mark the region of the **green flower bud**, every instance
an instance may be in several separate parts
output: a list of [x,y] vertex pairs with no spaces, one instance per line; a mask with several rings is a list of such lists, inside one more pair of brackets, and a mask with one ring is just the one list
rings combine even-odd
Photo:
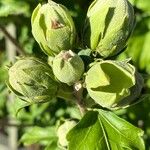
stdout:
[[61,50],[68,50],[72,48],[75,41],[76,36],[76,32],[74,24],[72,19],[70,15],[68,10],[62,5],[56,3],[52,1],[49,1],[48,3],[41,6],[41,4],[38,5],[33,12],[31,20],[32,28],[32,32],[34,37],[41,47],[44,52],[49,55],[54,55],[58,54]]
[[50,100],[55,97],[57,90],[58,83],[54,80],[54,76],[52,70],[47,64],[36,58],[32,57],[26,57],[28,58],[23,58],[17,61],[9,70],[9,76],[8,85],[10,89],[11,90],[20,98],[30,103],[32,103],[45,102]]
[[126,45],[126,43],[134,27],[134,11],[131,4],[126,0],[95,0],[91,5],[88,10],[87,14],[87,18],[84,26],[83,35],[83,41],[85,46],[90,48],[94,51],[95,51],[105,58],[109,56],[112,56],[118,53],[122,50],[123,50]]
[[59,139],[58,140],[59,144],[64,147],[68,145],[68,142],[66,138],[67,133],[76,125],[76,122],[72,120],[71,121],[69,120],[67,121],[66,121],[58,128],[57,133]]
[[[108,60],[104,61],[98,62],[91,67],[87,73],[86,78],[85,80],[87,89],[90,96],[94,101],[104,107],[112,109],[113,108],[118,107],[118,105],[122,105],[123,106],[127,105],[132,101],[136,99],[139,95],[141,91],[142,85],[139,85],[139,83],[136,78],[137,77],[137,73],[134,67],[135,66],[130,65],[127,61],[113,61]],[[134,92],[134,96],[132,95]],[[126,99],[124,98],[128,98],[128,100]]]
[[70,50],[68,51],[62,51],[54,58],[53,62],[53,66],[52,66],[54,74],[57,78],[60,81],[69,85],[72,85],[73,84],[80,79],[84,71],[84,64],[82,60],[78,55],[74,53]]

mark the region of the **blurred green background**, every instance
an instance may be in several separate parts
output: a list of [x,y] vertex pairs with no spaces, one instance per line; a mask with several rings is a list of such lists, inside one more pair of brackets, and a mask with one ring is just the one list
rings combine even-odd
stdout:
[[[24,55],[34,55],[37,57],[42,57],[47,61],[47,57],[40,50],[40,48],[33,38],[31,31],[30,19],[33,10],[37,5],[39,3],[44,3],[47,1],[41,0],[0,0],[0,145],[7,146],[11,150],[16,150],[21,147],[25,147],[28,149],[32,149],[36,150],[40,149],[51,150],[58,150],[57,145],[57,137],[53,129],[56,126],[65,119],[74,118],[79,119],[80,115],[77,109],[73,107],[71,103],[64,101],[60,99],[56,99],[51,103],[28,106],[20,111],[16,117],[16,110],[24,106],[14,95],[10,94],[6,86],[5,82],[7,79],[7,66],[14,61],[17,56]],[[128,48],[116,59],[132,58],[132,62],[143,75],[145,78],[145,86],[143,90],[149,93],[150,87],[150,39],[150,0],[130,0],[134,7],[136,19],[136,25],[133,33],[128,43]],[[144,131],[144,138],[146,146],[146,150],[150,150],[150,99],[149,97],[138,104],[126,109],[118,111],[116,113],[134,125],[143,129]],[[79,34],[78,38],[80,39],[85,16],[86,16],[86,12],[92,0],[56,0],[54,1],[65,5],[69,10],[75,22],[76,27]],[[31,144],[33,146],[27,146]]]

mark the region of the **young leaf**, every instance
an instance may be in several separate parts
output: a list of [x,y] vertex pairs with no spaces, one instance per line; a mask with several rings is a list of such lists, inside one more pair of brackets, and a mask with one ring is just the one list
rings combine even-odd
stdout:
[[10,103],[8,103],[8,106],[9,112],[12,114],[10,115],[17,116],[19,112],[20,111],[25,107],[32,105],[31,104],[25,101],[18,99],[20,98],[15,97],[13,101]]
[[144,147],[143,139],[140,137],[143,135],[143,131],[124,120],[120,118],[113,113],[109,111],[99,110],[95,110],[97,111],[89,111],[77,125],[68,133],[67,138],[69,142],[69,150],[145,150],[145,145]]
[[[25,2],[14,0],[7,0],[3,1],[0,1],[0,17],[6,17],[10,15],[17,15],[22,14],[26,16],[29,16],[29,4]],[[25,7],[22,7],[23,6]]]
[[49,143],[51,141],[55,141],[57,140],[57,136],[55,130],[55,128],[53,127],[42,128],[40,127],[34,127],[29,130],[22,136],[20,141],[25,145],[29,145],[39,142],[45,142]]

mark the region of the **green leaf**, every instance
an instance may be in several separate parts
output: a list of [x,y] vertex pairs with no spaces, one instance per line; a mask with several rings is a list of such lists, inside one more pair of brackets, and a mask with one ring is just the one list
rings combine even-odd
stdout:
[[45,146],[47,147],[43,150],[65,150],[60,148],[59,148],[57,144],[57,141],[52,141],[54,142],[51,142],[47,145],[49,146]]
[[11,102],[7,104],[9,105],[7,106],[11,115],[16,116],[18,115],[19,111],[23,109],[25,107],[31,105],[31,104],[16,97],[13,98],[15,99]]
[[69,141],[69,150],[145,150],[145,145],[144,147],[143,139],[140,137],[143,135],[143,131],[124,120],[120,118],[113,113],[109,111],[99,110],[95,111],[89,111],[77,125],[69,132],[67,136],[67,140]]
[[145,40],[141,51],[140,62],[140,67],[141,69],[145,69],[149,74],[150,72],[150,66],[148,64],[150,63],[150,59],[149,46],[150,36],[150,32],[146,32],[148,33],[145,35]]
[[5,111],[6,107],[7,95],[8,94],[6,89],[7,88],[3,86],[5,85],[0,84],[0,118],[3,118],[1,117],[6,116],[6,109]]
[[22,14],[28,16],[29,16],[29,5],[25,2],[20,1],[16,0],[2,0],[4,1],[0,1],[0,17],[6,17],[10,15],[17,15]]
[[128,0],[139,9],[140,9],[149,13],[150,11],[150,6],[149,8],[150,4],[150,1],[148,0],[143,0],[145,1],[141,0]]
[[22,136],[20,141],[25,145],[29,145],[39,142],[45,142],[49,143],[51,141],[55,141],[57,140],[57,136],[55,130],[55,128],[53,127],[47,127],[43,128],[39,127],[36,126],[36,127],[29,128],[31,129],[29,130]]

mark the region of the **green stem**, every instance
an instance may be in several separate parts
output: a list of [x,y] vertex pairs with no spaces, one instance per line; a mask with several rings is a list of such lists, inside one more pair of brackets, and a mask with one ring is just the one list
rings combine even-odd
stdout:
[[82,116],[84,116],[84,115],[86,112],[87,111],[83,101],[83,86],[81,82],[80,81],[74,84],[74,94],[76,98],[76,102],[78,107],[80,111]]
[[73,88],[72,90],[71,87],[70,87],[65,84],[60,84],[58,89],[57,96],[57,97],[67,100],[74,102],[76,99],[73,92]]
[[15,45],[17,49],[16,49],[19,54],[24,55],[25,55],[25,53],[23,47],[20,45],[19,44],[16,40],[4,27],[0,25],[0,29],[3,33],[13,44],[14,45]]

